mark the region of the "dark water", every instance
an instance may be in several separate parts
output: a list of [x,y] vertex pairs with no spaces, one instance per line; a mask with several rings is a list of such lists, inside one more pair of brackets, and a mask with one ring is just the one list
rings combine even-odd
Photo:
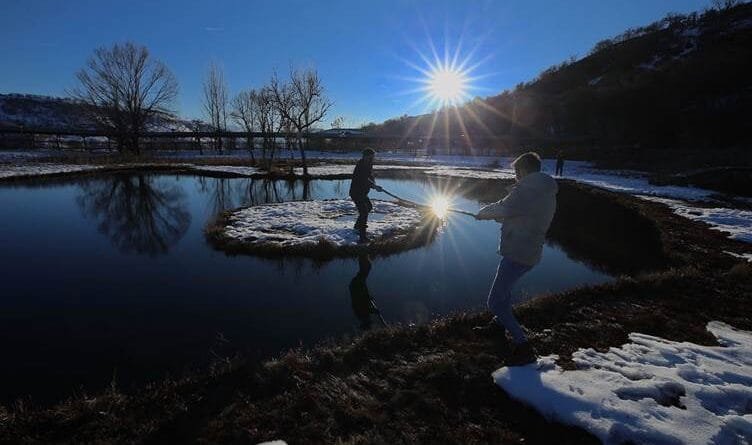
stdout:
[[[366,288],[387,323],[417,323],[460,309],[482,307],[497,264],[498,225],[493,222],[478,222],[466,216],[452,215],[432,245],[397,255],[373,258],[369,275],[361,274],[350,289],[351,280],[366,269],[355,258],[318,264],[304,259],[269,260],[247,256],[228,256],[211,248],[204,239],[203,227],[221,209],[272,201],[345,197],[349,181],[313,181],[308,184],[190,176],[122,174],[75,180],[52,180],[25,185],[0,185],[0,338],[3,346],[0,373],[0,399],[7,401],[29,393],[35,400],[48,401],[71,394],[75,388],[102,389],[114,378],[122,386],[163,377],[238,351],[257,359],[300,344],[309,344],[325,337],[357,332],[366,324],[362,293]],[[522,279],[517,292],[520,298],[608,280],[607,276],[569,258],[562,249],[546,245],[543,262]],[[406,198],[422,201],[434,190],[429,182],[381,180],[383,187]],[[479,202],[458,196],[454,206],[467,210],[477,210]],[[371,198],[388,198],[375,192]],[[372,317],[374,327],[381,322]]]

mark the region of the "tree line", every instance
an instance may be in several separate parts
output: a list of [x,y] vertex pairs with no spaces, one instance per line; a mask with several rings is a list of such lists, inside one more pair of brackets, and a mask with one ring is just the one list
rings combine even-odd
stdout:
[[[98,126],[112,134],[119,150],[140,154],[139,140],[151,122],[176,116],[175,104],[179,90],[177,78],[164,63],[152,57],[147,47],[130,42],[96,49],[84,67],[76,73],[78,84],[69,94],[84,106],[85,111]],[[269,168],[273,163],[277,145],[273,134],[283,132],[295,135],[287,144],[299,150],[305,174],[307,174],[305,133],[325,118],[334,103],[327,95],[322,81],[317,71],[311,68],[301,69],[291,66],[287,77],[282,77],[275,71],[266,85],[243,90],[230,97],[222,68],[212,62],[203,82],[202,109],[211,131],[215,132],[214,148],[220,152],[224,149],[222,134],[227,131],[229,121],[248,131],[263,133],[261,144],[262,163]],[[252,158],[256,140],[249,134],[246,142]],[[194,120],[194,130],[204,123]],[[332,125],[341,125],[342,119],[338,117]]]

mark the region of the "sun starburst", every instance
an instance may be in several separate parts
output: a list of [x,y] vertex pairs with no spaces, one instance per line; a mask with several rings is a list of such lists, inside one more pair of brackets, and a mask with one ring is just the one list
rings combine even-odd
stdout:
[[423,104],[425,112],[443,108],[461,105],[486,88],[481,87],[477,82],[488,75],[479,76],[474,71],[488,59],[477,60],[475,56],[477,47],[465,52],[462,46],[462,36],[460,36],[455,45],[450,45],[448,37],[444,39],[443,56],[429,36],[425,44],[411,44],[415,54],[414,58],[400,58],[404,63],[418,73],[418,77],[404,77],[403,79],[417,84],[415,88],[402,91],[397,94],[419,94],[409,108]]
[[431,72],[425,82],[427,93],[431,95],[434,100],[442,105],[458,105],[467,97],[468,83],[467,75],[463,72],[455,69],[444,67],[440,67]]
[[432,198],[430,202],[430,206],[432,210],[436,217],[440,219],[444,219],[447,215],[449,211],[451,203],[447,197],[443,195],[437,195]]

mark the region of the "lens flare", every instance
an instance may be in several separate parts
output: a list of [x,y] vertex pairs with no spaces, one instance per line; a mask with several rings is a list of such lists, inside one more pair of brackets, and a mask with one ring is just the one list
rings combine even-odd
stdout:
[[446,197],[442,196],[436,196],[431,200],[430,205],[431,209],[436,217],[443,219],[447,216],[450,206],[450,201]]
[[458,104],[467,96],[468,80],[466,75],[462,71],[455,69],[441,67],[430,72],[427,81],[427,91],[438,103],[454,105]]

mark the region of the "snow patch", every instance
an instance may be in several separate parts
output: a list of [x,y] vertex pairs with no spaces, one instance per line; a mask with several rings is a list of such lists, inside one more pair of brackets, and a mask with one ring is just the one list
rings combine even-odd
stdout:
[[665,197],[690,200],[707,200],[715,193],[709,190],[692,187],[677,186],[669,185],[654,185],[649,183],[647,177],[638,173],[632,175],[627,172],[609,172],[583,171],[568,177],[579,182],[585,183],[609,190],[637,195]]
[[595,86],[602,80],[603,76],[599,76],[595,78],[590,80],[588,83],[589,86]]
[[511,169],[479,170],[470,168],[452,167],[434,167],[425,171],[426,175],[458,178],[475,179],[515,179],[515,174]]
[[[335,200],[296,201],[250,207],[232,212],[228,219],[228,223],[222,230],[222,237],[250,248],[304,249],[316,246],[324,242],[335,248],[345,248],[358,246],[359,236],[353,228],[358,211],[350,199],[333,199]],[[373,212],[369,218],[367,233],[372,240],[399,243],[411,236],[424,223],[424,217],[418,210],[403,207],[389,201],[373,200]]]
[[[321,165],[308,167],[308,172],[309,176],[316,177],[341,176],[347,176],[352,175],[355,165],[353,164],[333,164],[331,165]],[[428,167],[397,165],[380,164],[382,165],[374,165],[373,168],[374,172],[380,171],[397,170],[423,171],[428,169]],[[297,175],[303,175],[303,169],[299,167],[294,169],[294,173]]]
[[654,197],[650,197],[649,200],[662,203],[671,208],[676,214],[690,219],[704,222],[710,225],[712,229],[729,233],[730,238],[746,242],[752,243],[752,211],[749,210],[718,207],[707,208],[695,206],[687,202],[678,200]]
[[255,167],[239,166],[212,166],[198,165],[194,165],[191,167],[195,172],[225,173],[242,176],[248,176],[248,177],[264,173]]
[[633,333],[628,336],[632,342],[602,353],[589,348],[579,350],[572,355],[578,369],[567,372],[555,364],[556,356],[540,358],[537,363],[519,367],[505,367],[493,372],[494,381],[514,398],[531,405],[549,419],[584,428],[609,445],[627,442],[659,444],[739,444],[752,442],[752,332],[737,330],[725,323],[709,322],[707,328],[722,346],[703,346],[685,342],[676,342],[648,335]]
[[752,262],[752,253],[745,253],[741,254],[729,251],[724,251],[723,253],[739,259],[741,259],[748,262]]
[[97,170],[103,168],[99,166],[87,165],[46,164],[28,164],[24,165],[8,165],[0,166],[0,179],[18,178],[22,177],[39,176],[72,173],[79,173]]

